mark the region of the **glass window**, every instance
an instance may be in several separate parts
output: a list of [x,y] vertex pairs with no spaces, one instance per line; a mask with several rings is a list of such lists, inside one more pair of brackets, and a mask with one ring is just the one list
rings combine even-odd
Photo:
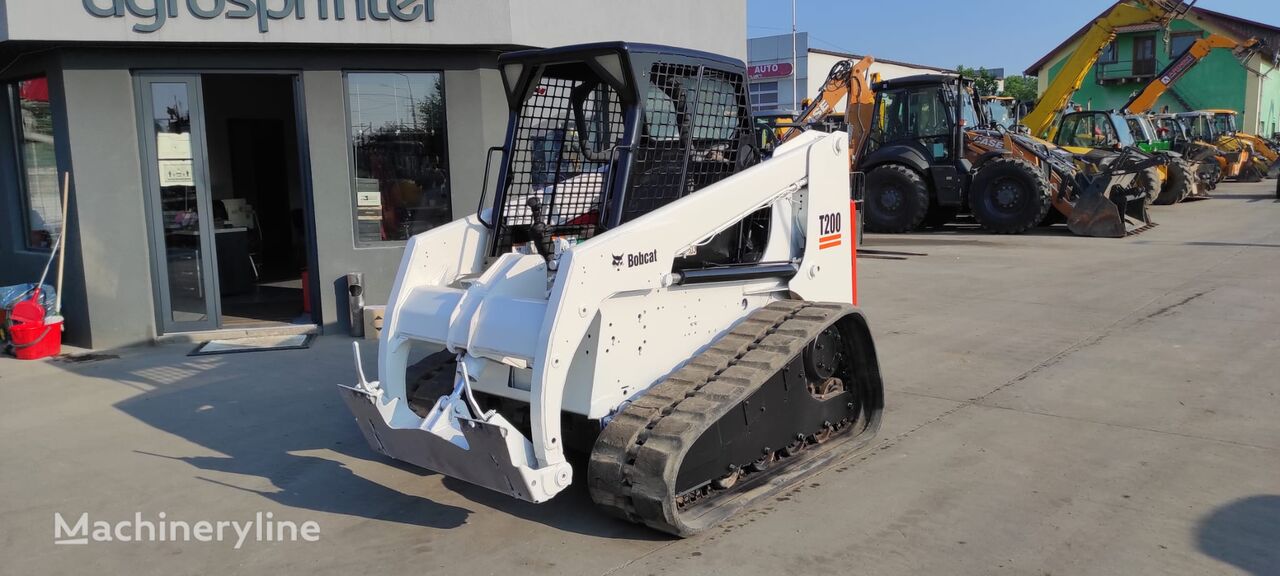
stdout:
[[1220,134],[1234,134],[1237,130],[1235,123],[1235,116],[1231,114],[1215,114],[1212,122],[1215,133]]
[[1117,62],[1117,54],[1114,42],[1107,44],[1102,50],[1098,59],[1098,63],[1113,63]]
[[51,249],[57,234],[61,229],[61,200],[47,78],[41,77],[12,83],[9,87],[13,113],[14,135],[20,169],[19,187],[21,191],[25,244],[27,248],[44,250]]
[[443,79],[442,74],[433,72],[363,72],[347,74],[347,87],[355,172],[354,195],[357,244],[399,241],[453,220],[449,184]]
[[970,128],[977,128],[980,124],[977,113],[973,100],[972,93],[967,89],[961,91],[962,97],[961,116],[962,114],[962,126]]
[[1178,33],[1171,35],[1169,46],[1169,56],[1174,57],[1179,56],[1189,48],[1195,41],[1201,37],[1199,32],[1187,32],[1185,33]]
[[1092,148],[1100,148],[1113,146],[1120,142],[1120,138],[1108,117],[1102,114],[1074,114],[1064,117],[1057,139],[1059,145]]
[[749,92],[750,102],[753,112],[769,111],[778,109],[779,95],[778,96],[779,84],[776,80],[771,82],[758,82],[749,84]]
[[1146,133],[1142,124],[1137,118],[1126,118],[1125,120],[1128,129],[1136,141],[1144,143],[1150,143],[1152,140]]

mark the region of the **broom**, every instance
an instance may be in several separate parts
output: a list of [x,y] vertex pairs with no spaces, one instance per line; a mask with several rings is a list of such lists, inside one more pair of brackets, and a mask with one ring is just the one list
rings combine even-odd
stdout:
[[70,172],[65,172],[63,181],[61,203],[61,214],[62,218],[61,229],[58,241],[60,248],[56,248],[58,259],[57,274],[55,292],[55,298],[54,315],[60,315],[62,298],[65,261],[65,255],[66,251],[63,242],[67,229],[67,217],[69,197],[70,181]]

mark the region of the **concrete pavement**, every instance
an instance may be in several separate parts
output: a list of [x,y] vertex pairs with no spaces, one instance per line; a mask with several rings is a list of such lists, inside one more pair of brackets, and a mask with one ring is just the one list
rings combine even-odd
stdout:
[[[0,574],[358,573],[486,574],[994,574],[1280,574],[1280,314],[1280,205],[1269,182],[1223,185],[1214,200],[1153,209],[1159,227],[1124,240],[1087,239],[1048,229],[1021,236],[992,236],[966,229],[866,239],[876,257],[860,259],[863,305],[872,323],[888,390],[885,428],[872,446],[799,487],[698,538],[677,540],[598,515],[580,485],[539,507],[376,457],[364,444],[332,385],[354,380],[345,338],[321,337],[311,350],[188,358],[186,345],[127,350],[91,363],[0,361]],[[237,550],[230,542],[53,544],[53,513],[112,521],[166,513],[171,520],[245,520],[269,511],[278,520],[318,522],[322,538],[316,543],[249,542]]]

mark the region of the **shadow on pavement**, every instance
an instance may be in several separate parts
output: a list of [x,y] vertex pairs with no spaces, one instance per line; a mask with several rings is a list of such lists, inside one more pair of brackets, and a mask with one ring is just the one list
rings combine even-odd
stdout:
[[[321,337],[310,350],[197,357],[183,356],[187,348],[162,347],[81,364],[60,362],[57,367],[84,377],[109,379],[135,388],[140,393],[115,404],[116,408],[147,425],[201,446],[196,455],[168,451],[146,443],[129,446],[135,453],[182,462],[192,467],[192,478],[234,491],[252,493],[284,506],[444,530],[464,525],[473,511],[406,492],[383,483],[393,478],[400,489],[434,473],[384,457],[369,449],[334,385],[356,380],[345,338]],[[665,535],[609,517],[596,509],[580,481],[548,503],[532,504],[446,477],[443,486],[478,505],[561,530],[606,538],[663,539]],[[376,347],[365,347],[365,366],[375,366]],[[585,478],[585,464],[575,462],[575,472]],[[225,474],[251,477],[242,480]]]
[[[471,511],[399,491],[359,476],[345,464],[322,456],[329,450],[356,459],[385,461],[368,449],[333,385],[339,381],[354,380],[354,372],[335,370],[336,362],[315,359],[326,351],[310,350],[192,358],[176,357],[169,351],[146,353],[134,357],[80,367],[68,366],[69,371],[113,372],[101,376],[120,380],[146,391],[116,404],[117,408],[144,423],[187,440],[219,455],[184,456],[138,449],[134,452],[185,462],[197,469],[192,477],[232,489],[256,494],[284,506],[434,528],[451,528],[463,525]],[[236,474],[261,478],[271,484],[269,489],[245,488],[233,480],[219,480],[202,475],[199,471]],[[427,471],[401,468],[426,477]]]
[[1237,500],[1215,510],[1198,523],[1196,534],[1197,547],[1205,554],[1257,576],[1278,574],[1280,570],[1280,495],[1259,495]]

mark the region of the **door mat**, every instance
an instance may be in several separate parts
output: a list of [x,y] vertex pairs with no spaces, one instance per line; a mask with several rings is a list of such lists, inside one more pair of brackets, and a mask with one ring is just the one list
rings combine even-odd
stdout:
[[252,337],[222,340],[214,340],[202,343],[187,356],[198,356],[268,351],[308,349],[315,335],[306,334],[292,335]]

